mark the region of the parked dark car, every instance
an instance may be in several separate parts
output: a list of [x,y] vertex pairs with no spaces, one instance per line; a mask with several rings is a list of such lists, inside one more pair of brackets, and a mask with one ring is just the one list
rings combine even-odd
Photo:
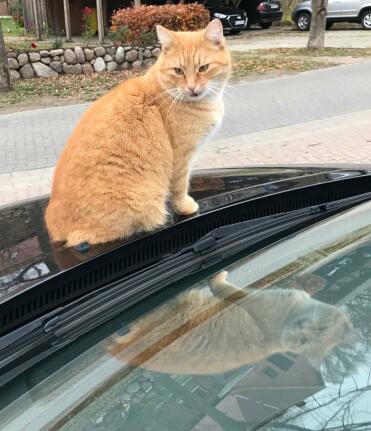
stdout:
[[260,167],[202,171],[192,178],[191,194],[200,204],[199,214],[186,218],[173,218],[163,229],[124,241],[107,244],[69,248],[50,243],[43,219],[48,196],[0,208],[0,431],[28,431],[49,430],[72,431],[166,431],[333,430],[370,430],[371,404],[370,374],[371,333],[371,171],[367,168]]
[[243,0],[238,3],[238,7],[246,12],[247,14],[249,25],[255,24],[259,24],[263,28],[270,28],[273,22],[282,20],[283,11],[281,7],[281,3],[279,1],[273,0],[262,1],[258,0]]
[[222,23],[224,31],[233,34],[237,34],[248,27],[248,20],[246,12],[238,8],[231,6],[226,5],[226,4],[219,0],[206,0],[203,4],[209,11],[212,18],[218,18]]

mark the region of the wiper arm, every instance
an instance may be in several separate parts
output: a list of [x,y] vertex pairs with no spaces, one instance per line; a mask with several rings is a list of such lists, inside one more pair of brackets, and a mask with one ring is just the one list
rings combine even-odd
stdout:
[[323,204],[294,211],[229,225],[215,229],[190,246],[174,254],[165,257],[158,262],[121,280],[116,281],[48,314],[13,332],[0,338],[0,387],[24,369],[26,362],[31,365],[39,360],[40,355],[45,356],[45,349],[51,353],[112,318],[146,297],[177,281],[210,267],[244,250],[250,249],[252,252],[279,239],[340,211],[356,205],[371,198],[371,192],[327,204]]

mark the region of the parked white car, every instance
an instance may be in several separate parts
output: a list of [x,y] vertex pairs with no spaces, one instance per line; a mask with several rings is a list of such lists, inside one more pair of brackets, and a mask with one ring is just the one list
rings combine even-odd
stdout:
[[[371,0],[328,0],[327,19],[327,30],[336,22],[353,22],[360,23],[364,29],[371,30]],[[307,31],[310,27],[312,10],[311,9],[311,0],[300,3],[293,11],[292,14],[292,19],[296,24],[299,31]]]

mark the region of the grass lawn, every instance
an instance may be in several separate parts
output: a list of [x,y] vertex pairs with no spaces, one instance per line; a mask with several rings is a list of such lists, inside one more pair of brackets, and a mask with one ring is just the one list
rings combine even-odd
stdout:
[[19,27],[12,18],[4,17],[0,19],[0,21],[2,26],[4,37],[9,36],[16,36],[23,35],[24,33],[24,29]]
[[[6,34],[4,30],[5,42],[5,46],[8,51],[10,50],[19,52],[24,51],[34,51],[56,49],[53,45],[53,38],[46,39],[41,41],[37,40],[36,36],[29,33],[24,34],[20,28],[20,32],[18,35]],[[87,47],[91,49],[97,46],[101,46],[95,39],[89,42],[88,46],[84,45],[80,40],[80,43],[74,42],[66,42],[62,37],[63,43],[63,48],[73,48],[77,46]],[[33,43],[36,44],[36,48],[31,47]],[[106,41],[105,45],[112,45]]]
[[235,52],[232,54],[233,62],[232,80],[241,79],[250,75],[261,75],[273,72],[279,72],[283,73],[294,72],[300,72],[338,65],[336,62],[317,60],[307,56],[295,57],[287,55],[275,54],[263,52],[252,51],[250,52]]
[[[38,41],[35,37],[31,38],[30,35],[22,36],[15,38],[6,38],[5,42],[5,46],[8,51],[15,51],[20,52],[25,51],[29,52],[30,51],[35,51],[55,49],[52,44],[52,40],[48,40]],[[73,48],[78,45],[71,43],[67,43],[63,42],[63,48]],[[32,43],[36,43],[36,48],[32,48]],[[88,48],[91,48],[90,44]]]
[[86,75],[64,75],[54,78],[18,80],[13,83],[13,90],[7,93],[0,93],[0,107],[33,100],[37,103],[40,98],[48,98],[52,103],[52,99],[65,99],[66,103],[70,101],[91,101],[96,99],[114,87],[122,81],[138,74],[138,72],[121,71],[123,72],[117,72]]
[[[61,104],[79,103],[85,101],[91,101],[96,99],[124,80],[145,72],[143,71],[122,71],[118,72],[87,75],[64,75],[56,78],[21,80],[15,81],[11,92],[4,94],[0,94],[0,108],[3,112],[21,107],[25,108],[43,106],[50,106]],[[243,52],[233,52],[233,70],[231,81],[238,81],[248,78],[254,79],[260,76],[281,75],[287,73],[294,73],[344,64],[345,58],[348,62],[350,57],[358,61],[371,56],[371,49],[326,49],[318,53],[302,49],[295,49],[266,49]]]

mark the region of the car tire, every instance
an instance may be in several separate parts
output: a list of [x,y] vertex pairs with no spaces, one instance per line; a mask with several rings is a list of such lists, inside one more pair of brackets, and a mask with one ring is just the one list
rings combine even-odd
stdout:
[[371,10],[367,10],[369,11],[364,12],[361,19],[361,22],[363,29],[370,30],[371,30]]
[[311,22],[311,15],[307,12],[302,12],[297,15],[295,20],[297,28],[300,31],[309,31]]
[[260,27],[264,29],[268,29],[268,28],[272,27],[272,22],[268,22],[264,23],[259,23]]

